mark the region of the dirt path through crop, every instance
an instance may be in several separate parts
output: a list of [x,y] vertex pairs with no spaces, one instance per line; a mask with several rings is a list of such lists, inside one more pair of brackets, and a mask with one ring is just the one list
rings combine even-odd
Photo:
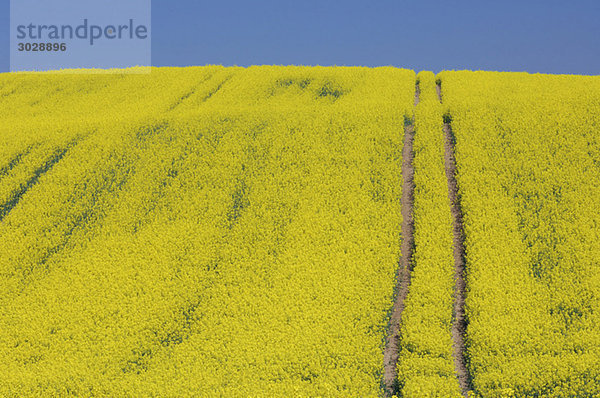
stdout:
[[[396,296],[392,310],[384,355],[384,388],[387,396],[397,395],[399,391],[397,370],[400,342],[400,329],[401,315],[404,308],[404,302],[407,296],[410,283],[412,254],[414,239],[413,234],[414,226],[413,217],[414,179],[413,158],[414,120],[405,122],[402,171],[403,182],[401,203],[402,223],[401,230],[402,234],[401,257],[396,280]],[[419,101],[419,87],[417,82],[415,93],[415,107]]]
[[[470,388],[470,378],[466,364],[464,336],[466,332],[465,299],[466,284],[465,279],[465,254],[463,220],[463,216],[458,193],[458,186],[456,176],[455,140],[449,118],[445,117],[444,125],[445,141],[445,169],[448,182],[448,192],[451,205],[451,212],[453,220],[453,231],[455,275],[454,317],[452,325],[453,349],[455,368],[463,395],[467,398]],[[437,84],[438,99],[442,102],[441,84]]]

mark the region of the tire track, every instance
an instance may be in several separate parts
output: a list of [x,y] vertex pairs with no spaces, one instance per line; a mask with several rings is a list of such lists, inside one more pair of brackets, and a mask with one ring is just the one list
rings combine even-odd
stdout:
[[[134,163],[129,171],[126,157],[122,154],[115,157],[115,164],[101,171],[104,182],[97,185],[90,183],[86,191],[92,193],[94,199],[84,205],[82,210],[73,214],[71,218],[64,220],[68,226],[62,233],[62,239],[55,245],[48,248],[39,260],[38,265],[43,267],[48,271],[48,262],[52,257],[65,250],[73,238],[82,232],[93,231],[94,226],[101,225],[106,214],[115,206],[115,202],[110,200],[111,196],[118,198],[124,188],[136,172]],[[132,145],[140,151],[139,158],[133,162],[140,162],[144,152],[148,151],[152,144],[168,128],[166,122],[162,122],[155,125],[148,126],[137,132]],[[67,202],[78,202],[86,193],[75,190],[67,198]],[[119,170],[127,170],[124,174],[119,174]]]
[[207,101],[221,89],[225,83],[227,83],[233,76],[233,74],[232,74],[227,77],[214,89],[208,92],[203,98],[201,102],[203,102],[203,103]]
[[[400,329],[401,317],[404,307],[404,303],[409,290],[412,265],[412,259],[414,248],[414,238],[413,234],[414,228],[413,212],[414,192],[414,184],[413,179],[414,175],[413,162],[414,118],[405,120],[402,172],[403,181],[401,202],[402,224],[401,229],[402,233],[401,256],[399,267],[397,273],[395,290],[396,296],[392,309],[384,353],[384,378],[383,383],[386,396],[390,397],[399,393],[399,388],[397,370],[397,363],[399,355],[400,341]],[[415,98],[414,105],[418,105],[420,90],[417,80],[415,90]]]
[[[120,175],[118,170],[127,170],[127,158],[122,154],[114,157],[114,164],[110,165],[109,160],[105,159],[108,168],[96,167],[102,177],[97,185],[93,183],[93,176],[87,176],[71,187],[69,192],[62,200],[63,206],[74,203],[79,203],[79,210],[64,215],[59,224],[54,224],[53,229],[59,238],[53,244],[46,246],[40,245],[35,249],[39,254],[38,260],[21,268],[22,279],[19,285],[19,292],[23,292],[34,281],[34,277],[40,279],[46,277],[51,271],[49,264],[51,259],[68,248],[71,241],[93,230],[94,226],[101,225],[106,214],[115,204],[109,200],[110,195],[119,195],[123,187],[136,171],[132,170]],[[12,199],[16,201],[8,211],[12,210],[29,189],[37,183],[37,179],[47,172],[64,158],[74,147],[93,135],[93,131],[76,138],[63,147],[56,150],[49,160],[36,170],[37,178],[30,178],[26,184],[27,189],[19,195],[13,194]],[[145,152],[149,146],[148,141],[154,139],[166,129],[165,124],[157,124],[136,132],[132,142],[133,147]],[[91,194],[91,198],[86,199],[87,194]],[[0,212],[0,222],[3,214]],[[0,204],[0,211],[4,209]],[[44,172],[37,175],[40,170]],[[34,272],[40,272],[36,276]],[[93,233],[88,238],[92,237]]]
[[23,151],[18,153],[13,157],[9,160],[8,164],[2,167],[0,167],[0,180],[6,176],[9,172],[21,162],[22,158],[27,156],[31,151],[34,145],[30,145]]
[[18,189],[12,194],[10,199],[7,202],[0,205],[0,223],[20,201],[30,188],[37,184],[38,180],[63,158],[70,148],[76,144],[76,141],[75,141],[62,148],[56,149],[52,155],[37,169],[35,170],[33,175]]
[[173,111],[175,109],[191,96],[201,87],[207,82],[213,78],[216,73],[217,72],[211,72],[208,76],[200,80],[198,83],[193,86],[193,88],[185,93],[174,102],[167,110],[167,112]]
[[[465,344],[465,338],[467,326],[467,321],[465,313],[465,296],[466,292],[465,269],[465,240],[463,218],[458,185],[456,177],[457,171],[455,153],[455,138],[451,125],[451,118],[449,114],[444,114],[445,151],[445,169],[448,182],[448,193],[451,205],[451,212],[453,220],[453,230],[455,277],[454,310],[452,326],[453,350],[455,369],[463,396],[467,397],[471,387],[471,378],[468,371]],[[441,81],[437,80],[436,90],[441,104],[442,102]]]

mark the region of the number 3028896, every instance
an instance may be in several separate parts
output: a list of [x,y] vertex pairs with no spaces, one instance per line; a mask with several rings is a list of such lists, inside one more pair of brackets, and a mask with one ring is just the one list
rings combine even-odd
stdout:
[[18,51],[34,51],[39,52],[66,51],[67,47],[66,48],[66,43],[18,43]]

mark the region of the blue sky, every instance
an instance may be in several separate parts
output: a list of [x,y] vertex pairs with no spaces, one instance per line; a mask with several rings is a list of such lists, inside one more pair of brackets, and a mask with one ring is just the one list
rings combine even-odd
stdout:
[[[553,0],[455,1],[427,0],[423,1],[381,0],[362,1],[304,0],[208,0],[152,0],[152,63],[156,66],[180,66],[213,64],[234,65],[273,64],[395,66],[419,70],[463,69],[540,72],[547,73],[600,74],[600,0],[557,1]],[[0,0],[0,72],[9,70],[9,0]]]

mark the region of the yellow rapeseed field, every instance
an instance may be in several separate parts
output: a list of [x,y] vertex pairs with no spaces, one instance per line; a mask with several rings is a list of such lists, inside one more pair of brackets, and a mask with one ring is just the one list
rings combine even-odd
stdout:
[[[600,77],[481,72],[416,72],[390,67],[209,67],[153,68],[151,73],[0,73],[0,397],[457,397],[600,397]],[[402,230],[403,183],[403,152],[407,130],[413,130],[411,168],[415,190],[409,197],[414,233]],[[401,242],[411,237],[409,280],[401,279]],[[465,273],[457,273],[457,227],[464,246]],[[390,347],[396,347],[392,389],[385,377]],[[447,131],[452,133],[451,149],[456,161],[456,175],[448,174]],[[400,313],[399,336],[391,336],[393,311]],[[464,330],[457,319],[457,305],[467,314]],[[455,181],[459,196],[454,202],[448,192]]]

